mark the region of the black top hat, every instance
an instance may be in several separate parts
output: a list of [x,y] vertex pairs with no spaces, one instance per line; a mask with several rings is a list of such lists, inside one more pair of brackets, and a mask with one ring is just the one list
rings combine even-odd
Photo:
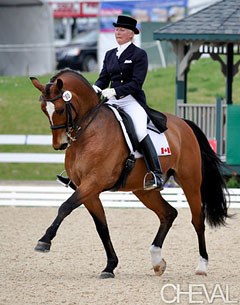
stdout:
[[139,34],[139,30],[136,28],[137,20],[131,17],[122,15],[119,15],[116,23],[113,23],[113,26],[116,27],[121,27],[126,28],[132,30],[135,34]]

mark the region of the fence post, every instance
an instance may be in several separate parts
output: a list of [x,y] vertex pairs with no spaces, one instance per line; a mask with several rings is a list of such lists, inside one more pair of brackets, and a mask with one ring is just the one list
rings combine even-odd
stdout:
[[217,154],[220,155],[221,155],[221,151],[222,143],[221,135],[222,115],[222,98],[220,97],[218,97],[216,103],[216,132],[217,150]]

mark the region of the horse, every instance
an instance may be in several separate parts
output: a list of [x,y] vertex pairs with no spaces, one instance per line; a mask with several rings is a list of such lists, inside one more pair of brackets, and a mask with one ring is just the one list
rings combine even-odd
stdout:
[[[99,196],[102,192],[112,189],[122,172],[129,154],[129,150],[119,123],[112,111],[103,103],[90,84],[79,72],[69,69],[58,71],[45,86],[36,77],[30,77],[32,83],[41,93],[40,99],[42,111],[48,118],[52,132],[52,145],[55,150],[65,150],[65,169],[68,176],[77,188],[70,197],[60,206],[56,217],[45,233],[39,240],[34,250],[44,252],[50,251],[51,243],[61,223],[72,211],[80,206],[84,205],[92,217],[97,231],[105,249],[107,261],[106,266],[100,274],[100,278],[111,278],[115,277],[114,271],[118,264],[118,258],[111,240],[104,209]],[[217,227],[225,224],[228,217],[228,206],[226,196],[226,185],[221,172],[221,161],[212,149],[205,135],[199,127],[191,121],[183,119],[170,113],[164,113],[167,119],[167,128],[165,134],[171,149],[171,155],[160,157],[165,183],[171,175],[183,190],[188,202],[191,213],[192,223],[197,235],[199,250],[199,258],[195,274],[202,275],[207,275],[208,255],[205,240],[205,218],[211,227]],[[164,240],[178,213],[163,197],[160,191],[143,189],[143,181],[146,171],[146,166],[143,158],[138,158],[124,185],[120,186],[119,191],[132,192],[145,206],[156,214],[160,222],[158,230],[149,250],[151,261],[155,274],[159,276],[163,274],[166,268],[166,262],[162,256],[162,249]]]

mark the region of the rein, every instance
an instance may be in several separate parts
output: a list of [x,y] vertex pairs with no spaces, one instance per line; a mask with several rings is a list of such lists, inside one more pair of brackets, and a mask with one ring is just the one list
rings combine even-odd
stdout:
[[[93,108],[86,114],[82,117],[78,124],[79,126],[77,130],[76,132],[75,141],[76,141],[78,136],[85,131],[88,127],[94,120],[99,112],[98,111],[101,106],[106,102],[106,99],[102,99],[99,104],[98,104]],[[90,117],[92,117],[91,118],[87,124],[83,127],[80,126],[80,125]]]

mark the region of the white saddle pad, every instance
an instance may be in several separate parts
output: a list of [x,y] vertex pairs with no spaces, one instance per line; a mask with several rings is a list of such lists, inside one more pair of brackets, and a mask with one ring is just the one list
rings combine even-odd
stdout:
[[[167,139],[164,133],[157,133],[159,132],[153,124],[151,121],[148,125],[149,129],[148,130],[148,134],[149,134],[157,152],[158,156],[164,156],[171,155],[171,150],[168,143]],[[116,108],[115,108],[110,105],[108,105],[115,115],[117,119],[120,123],[123,133],[129,148],[132,154],[133,153],[135,157],[136,158],[140,158],[143,156],[137,151],[133,151],[132,145],[130,141],[129,137],[127,133],[121,117],[119,113]]]

